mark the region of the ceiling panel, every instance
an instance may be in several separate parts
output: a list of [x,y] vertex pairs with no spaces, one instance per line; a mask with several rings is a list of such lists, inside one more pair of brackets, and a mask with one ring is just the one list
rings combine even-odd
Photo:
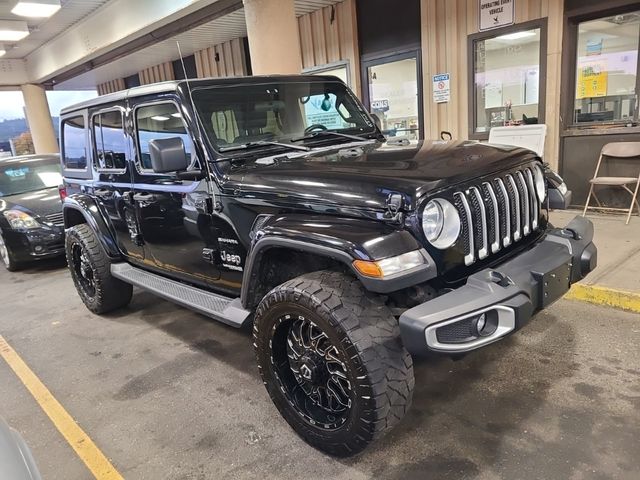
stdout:
[[68,29],[107,3],[112,0],[61,0],[62,8],[48,19],[27,19],[10,14],[18,0],[0,0],[0,19],[27,21],[31,31],[30,35],[15,44],[8,43],[9,49],[3,58],[12,59],[23,58],[47,42]]
[[[97,84],[118,78],[123,78],[137,73],[145,68],[169,61],[177,60],[178,56],[176,41],[180,41],[180,47],[184,56],[188,56],[197,51],[222,42],[247,35],[245,22],[244,9],[240,9],[225,16],[207,23],[169,39],[165,40],[106,65],[102,66],[59,84],[55,89],[78,89],[95,88]],[[339,2],[341,0],[297,0],[295,13],[299,16]]]

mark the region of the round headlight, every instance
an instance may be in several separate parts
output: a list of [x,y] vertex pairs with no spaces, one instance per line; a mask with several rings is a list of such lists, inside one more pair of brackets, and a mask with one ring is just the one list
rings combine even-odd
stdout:
[[431,200],[426,206],[423,212],[422,224],[425,235],[428,241],[432,242],[438,238],[442,230],[443,224],[443,219],[442,208],[438,202]]
[[425,236],[432,245],[439,249],[444,249],[448,248],[455,243],[460,233],[461,224],[459,215],[455,207],[449,201],[442,199],[435,199],[428,202],[423,211],[422,218],[422,225]]
[[546,196],[546,182],[543,170],[539,165],[535,165],[533,169],[534,171],[534,177],[536,192],[540,201],[544,200]]

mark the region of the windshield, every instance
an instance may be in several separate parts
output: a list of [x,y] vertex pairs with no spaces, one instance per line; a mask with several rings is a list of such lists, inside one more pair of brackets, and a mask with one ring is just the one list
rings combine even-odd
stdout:
[[62,177],[60,171],[60,165],[56,159],[49,160],[37,158],[26,158],[22,159],[10,160],[0,162],[0,197],[41,190],[45,188],[56,187],[62,183]]
[[[375,127],[360,104],[342,82],[336,81],[311,81],[289,82],[282,81],[265,83],[198,88],[193,90],[193,100],[213,147],[219,151],[236,150],[231,147],[258,142],[272,142],[289,143],[308,136],[308,142],[325,141],[349,141],[348,137],[341,137],[334,135],[310,135],[322,131],[338,132],[365,137],[375,133]],[[272,148],[278,145],[263,143],[259,147]]]

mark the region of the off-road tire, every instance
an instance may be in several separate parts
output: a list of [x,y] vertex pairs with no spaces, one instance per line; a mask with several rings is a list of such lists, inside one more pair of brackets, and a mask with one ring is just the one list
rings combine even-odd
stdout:
[[[65,238],[65,249],[67,261],[71,275],[78,293],[86,307],[91,311],[97,314],[102,314],[125,306],[130,302],[132,295],[132,286],[112,276],[110,272],[111,263],[101,246],[98,239],[92,229],[86,224],[79,224],[67,230]],[[93,273],[93,278],[96,292],[92,295],[87,292],[82,283],[74,264],[73,251],[74,247],[80,247],[84,253]]]
[[[366,291],[358,280],[340,272],[321,271],[300,276],[273,289],[262,300],[257,309],[253,332],[255,350],[260,374],[268,392],[280,413],[295,431],[309,444],[333,456],[350,456],[362,451],[368,444],[380,438],[398,424],[410,407],[414,385],[413,364],[411,356],[403,346],[397,321],[379,297]],[[326,430],[310,423],[284,392],[272,360],[275,348],[272,344],[279,328],[287,314],[309,316],[315,325],[324,331],[338,351],[347,368],[346,373],[352,385],[353,399],[345,423],[333,430]]]

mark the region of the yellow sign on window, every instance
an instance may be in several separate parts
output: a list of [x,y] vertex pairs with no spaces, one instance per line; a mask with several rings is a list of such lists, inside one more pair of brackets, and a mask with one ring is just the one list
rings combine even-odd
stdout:
[[576,99],[599,97],[607,96],[607,90],[608,74],[606,65],[603,61],[583,63],[578,67],[578,82],[576,95]]

